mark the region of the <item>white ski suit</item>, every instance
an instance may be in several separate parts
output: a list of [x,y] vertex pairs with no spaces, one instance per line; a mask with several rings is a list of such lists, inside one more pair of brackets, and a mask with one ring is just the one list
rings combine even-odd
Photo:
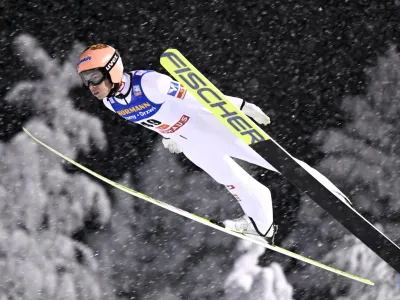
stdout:
[[[219,183],[225,185],[230,193],[237,199],[245,214],[254,220],[260,234],[266,234],[273,222],[273,212],[271,195],[270,190],[256,180],[234,161],[232,157],[252,163],[273,171],[278,172],[266,160],[237,137],[216,118],[178,82],[173,80],[169,76],[150,70],[139,70],[123,74],[123,86],[117,96],[103,99],[104,106],[131,122],[137,123],[159,133],[165,138],[172,139],[182,151],[185,156]],[[304,163],[299,161],[303,166],[330,186],[337,188],[318,172]],[[245,101],[239,98],[226,96],[236,107],[243,108]]]

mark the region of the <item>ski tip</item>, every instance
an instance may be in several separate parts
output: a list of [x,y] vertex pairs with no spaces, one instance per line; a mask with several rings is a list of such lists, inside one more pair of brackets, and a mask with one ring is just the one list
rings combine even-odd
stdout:
[[160,58],[163,58],[164,56],[168,56],[168,53],[180,54],[180,53],[177,49],[173,48],[169,48],[167,49],[162,53]]
[[28,135],[32,137],[33,137],[31,133],[24,127],[22,125],[22,130]]

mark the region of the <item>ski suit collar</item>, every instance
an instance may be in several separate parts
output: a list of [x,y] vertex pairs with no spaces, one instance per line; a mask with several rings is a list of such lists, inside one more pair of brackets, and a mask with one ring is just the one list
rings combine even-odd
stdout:
[[130,73],[125,73],[123,74],[122,83],[122,90],[119,91],[114,97],[121,99],[123,99],[127,97],[131,91],[132,85],[132,74]]

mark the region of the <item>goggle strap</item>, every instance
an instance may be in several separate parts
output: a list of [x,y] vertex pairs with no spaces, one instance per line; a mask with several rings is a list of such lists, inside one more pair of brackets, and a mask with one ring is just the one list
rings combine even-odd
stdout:
[[116,50],[113,55],[105,66],[106,67],[104,67],[107,72],[109,72],[114,66],[118,60],[120,56],[118,52]]

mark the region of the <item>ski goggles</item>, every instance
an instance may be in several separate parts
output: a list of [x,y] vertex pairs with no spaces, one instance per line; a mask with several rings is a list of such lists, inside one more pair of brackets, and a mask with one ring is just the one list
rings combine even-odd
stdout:
[[100,68],[96,69],[93,69],[85,71],[84,71],[79,74],[83,83],[87,86],[89,86],[89,84],[94,85],[98,85],[102,83],[106,78],[106,74],[104,70]]

